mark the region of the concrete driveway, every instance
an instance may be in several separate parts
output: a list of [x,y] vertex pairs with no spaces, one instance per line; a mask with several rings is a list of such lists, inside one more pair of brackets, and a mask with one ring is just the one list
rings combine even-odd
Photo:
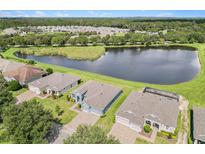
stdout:
[[82,124],[91,125],[95,124],[99,118],[100,117],[91,113],[83,112],[85,111],[81,111],[79,112],[78,110],[78,115],[68,124],[63,126],[62,129],[58,132],[60,132],[58,136],[54,142],[52,143],[57,144],[63,144],[63,140],[65,139],[74,132],[75,132],[78,126]]
[[120,143],[125,144],[134,144],[138,135],[139,134],[135,131],[119,123],[115,123],[112,128],[110,132],[109,131],[109,135],[115,136],[116,138],[120,140]]
[[39,95],[34,92],[28,90],[28,91],[25,92],[21,94],[16,97],[17,99],[17,104],[19,104],[25,101],[28,101],[38,96]]

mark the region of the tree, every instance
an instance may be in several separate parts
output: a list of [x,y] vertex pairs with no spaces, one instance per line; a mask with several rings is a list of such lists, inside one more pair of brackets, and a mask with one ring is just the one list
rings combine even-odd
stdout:
[[93,126],[82,125],[78,126],[78,127],[76,132],[75,132],[64,141],[65,144],[119,144],[119,140],[116,139],[112,136],[107,136],[103,129],[97,126]]
[[50,112],[45,110],[43,106],[38,102],[34,100],[33,101],[27,102],[17,105],[16,104],[6,107],[3,113],[3,123],[8,132],[8,133],[15,143],[24,144],[28,144],[47,143],[47,142],[46,138],[50,129],[52,124],[53,118]]
[[8,90],[11,91],[16,91],[22,88],[22,87],[19,83],[19,82],[15,80],[11,80],[13,81],[8,82]]
[[46,70],[48,74],[49,75],[53,73],[53,69],[51,68],[47,68]]
[[58,37],[54,37],[51,39],[51,43],[52,45],[56,45],[61,46],[65,44],[65,40],[63,36],[56,36]]
[[11,91],[10,93],[8,90],[8,84],[4,79],[2,75],[0,73],[0,90],[1,88],[0,93],[0,121],[2,121],[2,114],[3,108],[9,105],[10,104],[16,103],[15,102],[14,96],[13,98]]

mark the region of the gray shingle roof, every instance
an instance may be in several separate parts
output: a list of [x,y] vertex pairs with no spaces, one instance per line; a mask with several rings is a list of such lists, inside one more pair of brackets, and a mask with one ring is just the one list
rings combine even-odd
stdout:
[[31,86],[37,87],[41,89],[42,88],[48,88],[55,91],[60,91],[64,89],[66,87],[80,80],[80,78],[78,77],[67,74],[65,74],[56,72],[52,74],[42,78],[34,81],[28,84]]
[[113,86],[108,84],[100,83],[96,81],[90,80],[80,87],[75,90],[74,93],[79,93],[82,95],[84,95],[84,102],[89,105],[97,109],[99,109],[103,110],[122,90],[120,88],[116,87]]
[[175,99],[173,99],[166,97],[149,93],[132,92],[126,99],[120,107],[117,113],[117,115],[131,120],[129,121],[138,125],[143,126],[145,117],[146,118],[167,125],[167,126],[176,128],[177,124],[178,115],[179,109],[179,102]]
[[197,107],[193,107],[193,132],[194,130],[193,134],[195,139],[205,142],[205,109]]

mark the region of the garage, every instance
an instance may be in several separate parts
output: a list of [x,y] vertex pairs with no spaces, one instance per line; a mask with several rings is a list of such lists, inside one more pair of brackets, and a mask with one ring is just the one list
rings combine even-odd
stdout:
[[120,116],[116,116],[116,122],[117,122],[129,127],[129,119],[124,118]]

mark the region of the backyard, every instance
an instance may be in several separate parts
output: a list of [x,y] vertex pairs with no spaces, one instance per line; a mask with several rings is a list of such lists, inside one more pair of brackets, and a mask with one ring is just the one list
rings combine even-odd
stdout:
[[[89,72],[77,70],[72,69],[54,65],[37,62],[35,66],[45,69],[49,68],[53,68],[53,70],[58,72],[67,73],[78,76],[84,81],[91,80],[95,80],[115,85],[123,88],[123,93],[113,104],[104,116],[101,117],[96,124],[104,128],[106,132],[110,131],[115,121],[115,114],[118,108],[124,100],[132,90],[138,90],[146,86],[157,88],[174,92],[185,97],[189,101],[190,105],[189,107],[192,107],[192,105],[196,105],[200,106],[205,107],[204,98],[205,100],[205,72],[204,68],[205,64],[205,59],[204,54],[205,48],[204,44],[187,44],[186,46],[195,47],[198,51],[198,55],[200,60],[201,66],[201,70],[199,74],[192,80],[188,82],[172,85],[163,85],[147,84],[139,82],[134,82],[120,79]],[[56,113],[54,112],[56,104],[60,104],[62,109],[65,111],[62,115],[61,120],[62,124],[68,123],[75,115],[75,113],[70,112],[69,108],[72,104],[67,103],[65,95],[57,100],[50,98],[43,100],[38,100],[43,103],[44,103],[45,107],[51,110],[56,117]],[[26,62],[26,60],[15,57],[14,53],[20,49],[18,48],[11,48],[2,54],[6,58],[13,60],[22,62]]]

